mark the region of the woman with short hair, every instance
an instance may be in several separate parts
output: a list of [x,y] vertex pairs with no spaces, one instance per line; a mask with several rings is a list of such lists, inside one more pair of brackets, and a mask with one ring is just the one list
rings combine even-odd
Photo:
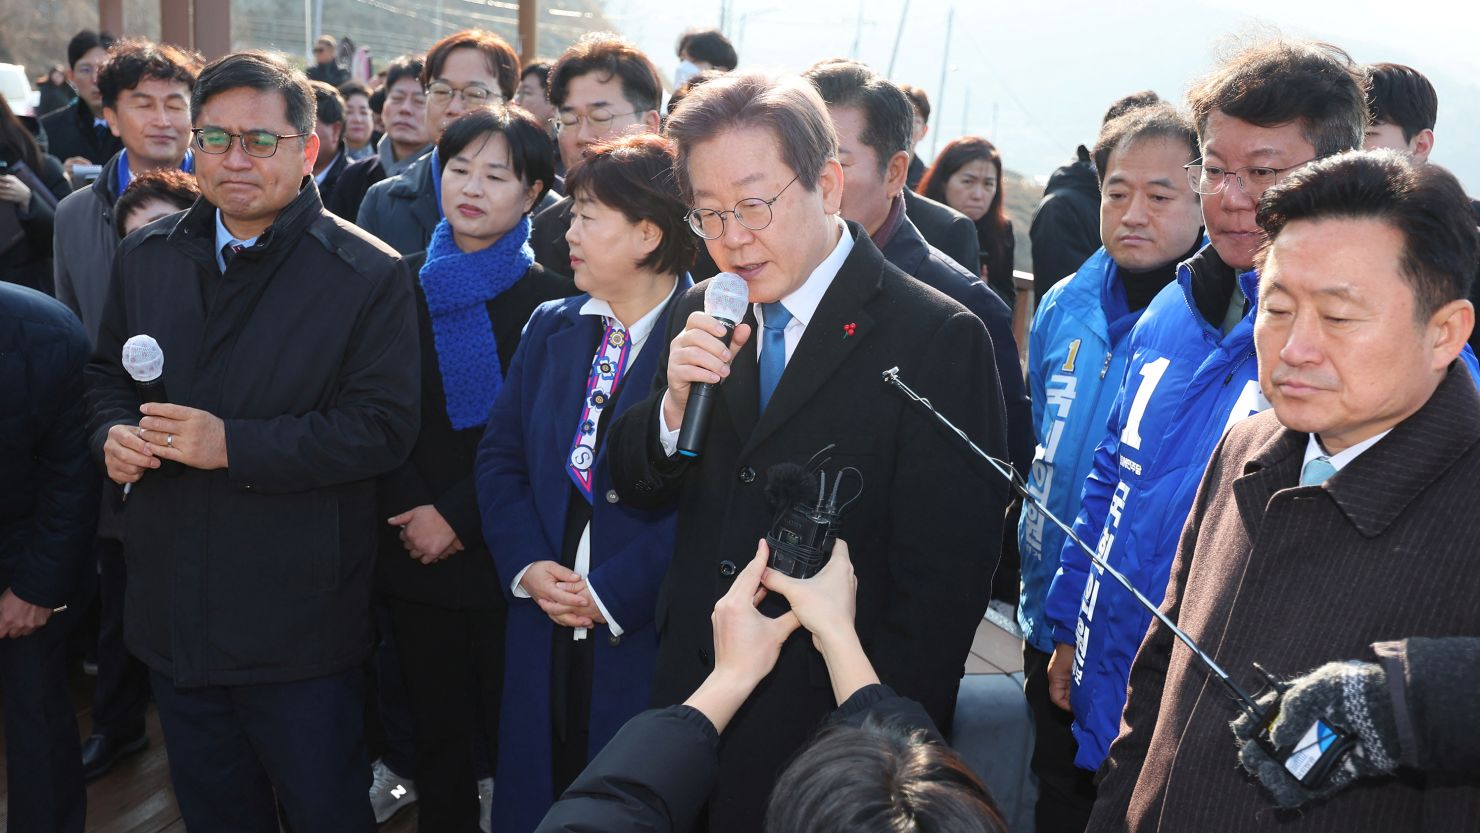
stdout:
[[669,336],[670,315],[677,298],[693,283],[687,274],[697,250],[673,171],[674,150],[666,138],[636,134],[593,146],[565,179],[574,204],[568,239],[575,285],[586,294],[541,306],[530,320],[521,349],[493,412],[478,455],[477,484],[484,529],[509,606],[507,652],[493,821],[495,831],[531,831],[551,804],[625,721],[646,707],[657,653],[656,598],[674,548],[675,512],[639,510],[618,499],[602,440],[619,413],[648,396]]

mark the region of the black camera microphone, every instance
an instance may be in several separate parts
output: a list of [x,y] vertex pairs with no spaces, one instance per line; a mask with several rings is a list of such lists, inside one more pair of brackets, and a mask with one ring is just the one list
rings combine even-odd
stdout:
[[[735,328],[743,318],[749,302],[749,289],[744,279],[734,273],[722,272],[709,279],[706,285],[704,301],[704,312],[724,325],[726,330],[723,342],[728,346]],[[698,457],[706,436],[715,397],[715,384],[697,383],[691,386],[677,445],[678,454],[689,459]]]
[[[768,567],[792,578],[809,579],[821,571],[829,561],[841,524],[843,511],[863,493],[862,473],[852,466],[837,470],[830,478],[824,467],[831,459],[816,460],[835,446],[829,445],[818,452],[805,466],[789,463],[776,464],[768,472],[765,494],[775,514],[766,538],[769,551]],[[764,615],[775,618],[789,610],[789,604],[783,596],[773,594],[766,597],[758,608]],[[839,492],[845,477],[850,471],[859,481],[858,490],[843,503],[839,504]]]

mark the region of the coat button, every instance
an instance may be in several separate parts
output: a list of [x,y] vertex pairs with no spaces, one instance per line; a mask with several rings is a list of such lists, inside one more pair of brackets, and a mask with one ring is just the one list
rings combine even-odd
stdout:
[[606,494],[607,503],[614,504],[618,503],[619,499],[618,493],[614,489],[610,489]]
[[756,472],[751,466],[744,466],[739,471],[737,476],[740,482],[746,484],[752,483],[756,477]]
[[613,647],[619,646],[621,642],[621,637],[614,634],[610,634],[608,640],[609,645]]
[[719,565],[719,572],[721,576],[728,577],[734,576],[737,572],[737,566],[733,561],[727,560],[722,560]]

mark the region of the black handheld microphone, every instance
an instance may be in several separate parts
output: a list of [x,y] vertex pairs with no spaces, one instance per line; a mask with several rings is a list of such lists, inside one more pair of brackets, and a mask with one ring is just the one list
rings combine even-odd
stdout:
[[[133,380],[141,400],[145,402],[162,403],[168,402],[162,375],[164,360],[163,352],[157,341],[149,335],[141,334],[130,338],[125,342],[122,352],[122,364]],[[180,465],[172,461],[161,461],[160,472],[169,476],[179,475],[181,469]],[[130,492],[127,484],[124,491],[125,496]]]
[[[743,318],[749,299],[748,286],[742,277],[732,273],[722,272],[710,279],[706,285],[704,312],[726,326],[726,332],[723,341],[728,346],[735,327]],[[706,435],[715,397],[714,384],[698,383],[691,386],[676,449],[680,455],[690,458],[698,457]]]

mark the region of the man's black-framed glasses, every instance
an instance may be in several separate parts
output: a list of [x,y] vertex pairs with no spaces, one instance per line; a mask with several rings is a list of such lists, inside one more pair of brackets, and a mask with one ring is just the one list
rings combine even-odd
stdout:
[[791,180],[771,199],[753,198],[741,199],[730,211],[717,211],[713,209],[701,208],[692,209],[687,215],[688,224],[693,232],[702,238],[709,240],[719,239],[723,235],[725,227],[725,215],[732,214],[743,227],[753,231],[763,230],[771,224],[773,217],[772,206],[789,187],[799,178],[799,173]]
[[248,131],[240,134],[232,133],[220,127],[192,128],[197,148],[203,152],[218,155],[227,153],[230,149],[233,139],[239,140],[242,150],[249,156],[260,158],[268,158],[276,154],[280,140],[303,137],[311,134],[307,133],[280,135],[265,131]]
[[1206,196],[1216,195],[1224,191],[1229,177],[1233,177],[1239,189],[1249,196],[1257,197],[1280,180],[1282,174],[1302,166],[1312,160],[1281,168],[1262,166],[1248,166],[1235,170],[1229,170],[1218,166],[1206,165],[1200,160],[1184,165],[1189,184],[1196,193]]

